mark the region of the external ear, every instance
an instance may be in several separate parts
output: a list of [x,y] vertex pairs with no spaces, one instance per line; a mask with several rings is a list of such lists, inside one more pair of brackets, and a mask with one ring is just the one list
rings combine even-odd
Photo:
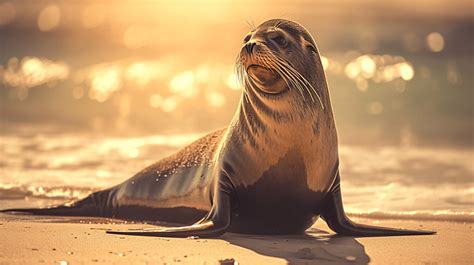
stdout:
[[316,48],[314,44],[313,44],[309,41],[307,40],[303,37],[301,37],[302,41],[301,39],[303,47],[306,47],[313,52],[317,54],[318,53]]

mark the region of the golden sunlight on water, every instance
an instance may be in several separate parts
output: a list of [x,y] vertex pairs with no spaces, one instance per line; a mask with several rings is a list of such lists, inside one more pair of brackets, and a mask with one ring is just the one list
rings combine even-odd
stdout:
[[[240,86],[232,65],[200,65],[193,69],[180,72],[172,62],[165,60],[143,60],[139,61],[102,63],[72,70],[73,81],[76,85],[72,90],[73,98],[80,99],[84,94],[84,87],[87,88],[89,98],[103,103],[114,94],[121,90],[125,83],[131,83],[137,88],[143,89],[154,82],[168,81],[169,92],[175,97],[171,98],[164,97],[161,101],[155,93],[149,98],[151,107],[158,108],[162,103],[168,111],[173,110],[181,99],[194,97],[198,94],[204,92],[212,106],[221,106],[225,100],[224,95],[218,92],[223,86],[233,90],[239,90]],[[360,91],[368,91],[368,80],[378,83],[385,83],[400,79],[404,81],[411,81],[415,74],[413,66],[401,56],[365,54],[356,57],[345,64],[335,59],[322,56],[323,67],[331,74],[341,74],[343,68],[346,76],[354,81]],[[0,66],[0,81],[9,86],[24,89],[29,88],[59,80],[67,79],[71,71],[69,66],[63,62],[55,62],[45,59],[24,57],[19,64],[17,57],[13,57],[8,62],[6,69]],[[24,93],[23,98],[28,95]]]
[[357,88],[361,91],[367,91],[368,87],[367,80],[371,80],[377,83],[386,82],[390,82],[398,78],[400,78],[405,81],[409,81],[413,78],[415,73],[412,65],[401,56],[383,55],[376,55],[368,54],[366,55],[362,55],[348,63],[345,67],[345,73],[348,78],[352,79],[356,82]]
[[196,94],[195,81],[195,77],[193,72],[191,71],[184,71],[186,72],[179,73],[172,78],[169,84],[170,91],[174,93],[182,95],[184,97],[191,97]]
[[51,82],[67,79],[69,77],[70,69],[64,62],[54,62],[47,59],[34,57],[23,57],[20,62],[16,57],[11,57],[8,62],[5,70],[0,65],[0,73],[3,83],[9,86],[16,88],[16,94],[18,99],[23,100],[28,96],[28,89]]
[[125,73],[125,78],[130,81],[136,83],[140,89],[146,86],[151,82],[155,80],[159,80],[164,78],[170,74],[169,71],[170,71],[169,67],[165,64],[158,61],[138,61],[140,62],[135,62],[131,64],[126,68]]
[[113,66],[102,67],[95,69],[91,71],[89,76],[90,80],[90,84],[89,97],[98,101],[103,102],[109,98],[111,94],[119,90],[121,86],[121,72],[119,67],[113,65]]

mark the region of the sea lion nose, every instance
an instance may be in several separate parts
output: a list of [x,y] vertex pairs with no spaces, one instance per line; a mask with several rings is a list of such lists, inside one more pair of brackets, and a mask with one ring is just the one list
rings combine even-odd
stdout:
[[245,48],[248,54],[251,54],[253,50],[256,45],[256,43],[254,42],[248,42],[245,46]]

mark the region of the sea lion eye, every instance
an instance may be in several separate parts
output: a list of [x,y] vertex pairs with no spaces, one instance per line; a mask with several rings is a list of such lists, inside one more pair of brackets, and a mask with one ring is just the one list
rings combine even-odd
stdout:
[[316,53],[317,53],[317,52],[316,48],[312,45],[308,45],[308,49],[313,52]]
[[287,45],[288,43],[285,37],[282,33],[278,32],[274,31],[276,32],[271,32],[266,36],[270,39],[275,42],[279,45],[283,47]]
[[243,41],[245,42],[243,43],[247,43],[251,38],[251,34],[250,34],[246,35],[246,36]]

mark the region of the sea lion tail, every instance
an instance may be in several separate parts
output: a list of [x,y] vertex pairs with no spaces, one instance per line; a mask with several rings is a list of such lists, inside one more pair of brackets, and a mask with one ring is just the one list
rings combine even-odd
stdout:
[[340,186],[340,179],[339,172],[337,172],[336,180],[330,192],[326,197],[321,214],[321,217],[325,220],[329,227],[339,235],[359,237],[386,236],[422,235],[427,235],[436,234],[436,231],[412,230],[399,229],[357,224],[350,220],[346,215],[343,208]]
[[101,191],[95,192],[80,200],[74,202],[46,208],[16,208],[0,210],[1,213],[15,214],[38,215],[65,216],[107,216],[106,207],[110,200],[110,190],[105,190]]

